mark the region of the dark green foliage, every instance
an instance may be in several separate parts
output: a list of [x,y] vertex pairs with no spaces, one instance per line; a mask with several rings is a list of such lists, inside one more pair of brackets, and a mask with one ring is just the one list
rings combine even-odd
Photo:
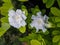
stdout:
[[[60,45],[60,0],[31,0],[33,1],[29,0],[0,0],[0,23],[1,21],[0,26],[1,24],[0,29],[0,45]],[[15,9],[13,10],[20,9],[23,11],[25,11],[25,14],[27,18],[25,21],[26,21],[27,25],[18,29],[15,28],[10,25],[8,19],[8,11],[11,9]],[[36,33],[36,29],[31,27],[30,24],[32,20],[31,17],[32,15],[36,15],[37,12],[40,12],[38,11],[42,12],[42,16],[44,16],[46,14],[49,18],[49,23],[50,21],[52,25],[49,29],[48,27],[46,32],[42,32],[42,30],[40,30],[37,32]]]

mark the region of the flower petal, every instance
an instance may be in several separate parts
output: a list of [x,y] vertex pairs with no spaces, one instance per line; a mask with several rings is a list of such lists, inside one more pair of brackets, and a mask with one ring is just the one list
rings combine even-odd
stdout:
[[40,16],[41,14],[41,12],[38,12],[37,15]]
[[18,9],[16,11],[17,16],[18,15],[22,15],[22,10]]
[[47,29],[43,27],[42,30],[44,32],[46,32]]
[[36,19],[36,16],[34,15],[32,15],[31,19]]
[[49,17],[45,15],[44,16],[44,21],[48,21]]
[[25,21],[27,17],[23,14],[22,13],[22,17]]
[[9,10],[9,12],[8,16],[10,16],[10,17],[15,15],[16,14],[14,10]]
[[17,9],[16,12],[14,10],[10,10],[8,16],[9,14],[9,21],[10,25],[16,28],[20,28],[21,26],[25,26],[26,24],[26,22],[24,21],[26,18],[25,14],[21,11],[23,10]]
[[25,26],[26,24],[27,23],[23,20],[21,23],[22,26]]
[[15,22],[13,18],[9,17],[9,21],[10,25],[16,28],[19,28],[20,27],[18,23]]
[[14,25],[11,25],[14,27],[18,29],[20,26],[19,24],[14,23]]

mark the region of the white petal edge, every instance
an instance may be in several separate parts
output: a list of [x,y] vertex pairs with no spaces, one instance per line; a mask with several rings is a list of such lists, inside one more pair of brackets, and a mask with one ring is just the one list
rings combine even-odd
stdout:
[[47,30],[47,29],[43,27],[42,30],[44,32],[48,31]]
[[25,21],[27,17],[23,14],[22,13],[22,17]]
[[37,15],[40,16],[41,14],[41,12],[37,12]]
[[19,28],[20,27],[19,24],[18,24],[15,22],[14,21],[11,17],[9,17],[9,21],[10,25],[16,28]]
[[8,12],[10,13],[7,15],[11,17],[17,14],[15,12],[14,10],[9,10]]
[[23,20],[21,23],[22,26],[25,26],[26,24],[27,23]]
[[31,19],[36,19],[36,16],[34,15],[32,15]]
[[22,14],[22,10],[18,9],[17,8],[16,13],[17,15],[21,15]]
[[48,21],[49,17],[45,15],[44,16],[44,20],[47,21]]

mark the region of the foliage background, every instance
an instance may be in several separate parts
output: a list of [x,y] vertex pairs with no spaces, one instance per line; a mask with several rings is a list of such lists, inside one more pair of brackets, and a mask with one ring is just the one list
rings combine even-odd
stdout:
[[[27,0],[29,1],[23,0],[0,0],[0,45],[60,45],[60,0]],[[8,10],[13,8],[14,10],[19,9],[21,9],[26,11],[27,18],[26,22],[27,22],[26,28],[25,26],[26,29],[24,33],[21,33],[24,31],[21,32],[17,29],[13,27],[8,24]],[[36,32],[35,27],[33,30],[29,25],[31,21],[31,17],[33,13],[34,14],[38,11],[40,10],[42,13],[42,15],[47,14],[45,15],[49,16],[49,20],[53,25],[50,29],[49,27],[45,33],[44,33],[41,31],[40,31],[36,33],[35,30]]]

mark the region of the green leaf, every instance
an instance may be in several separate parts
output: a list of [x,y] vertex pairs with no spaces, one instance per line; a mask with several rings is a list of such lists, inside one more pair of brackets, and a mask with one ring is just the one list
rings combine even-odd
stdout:
[[7,23],[2,23],[1,29],[2,28],[4,30],[8,30],[10,27],[11,26]]
[[19,30],[21,33],[25,33],[26,29],[25,25],[24,27],[19,28]]
[[57,27],[60,27],[60,23],[57,23]]
[[55,17],[50,17],[49,19],[53,22],[55,22]]
[[29,0],[27,0],[20,0],[18,1],[25,2]]
[[2,19],[1,17],[1,22],[4,23],[8,23],[8,17],[3,17]]
[[2,30],[4,29],[0,28],[0,37],[4,35],[3,34],[8,30]]
[[38,6],[36,4],[35,8],[31,8],[32,14],[37,14],[35,13],[40,12],[40,10]]
[[50,17],[50,21],[51,20],[55,23],[56,23],[60,22],[60,17]]
[[58,44],[59,45],[60,45],[60,40]]
[[55,17],[55,22],[60,22],[60,17]]
[[41,34],[37,35],[38,37],[36,38],[40,41],[44,40],[43,39],[41,35],[39,35]]
[[7,23],[2,23],[2,25],[0,29],[0,37],[4,35],[3,34],[10,28],[10,25]]
[[31,42],[31,45],[41,45],[41,43],[37,40],[31,40],[30,44]]
[[59,6],[60,8],[60,0],[57,0]]
[[26,16],[28,16],[28,12],[25,6],[23,5],[22,4],[21,8],[23,12],[24,12]]
[[46,8],[50,8],[54,3],[55,0],[47,0],[46,4]]
[[52,35],[56,35],[60,34],[60,31],[56,30],[55,29],[52,33]]
[[44,34],[46,35],[50,34],[49,33],[48,29]]
[[8,3],[12,0],[3,0],[3,2]]
[[60,35],[56,35],[58,36],[54,36],[52,41],[54,42],[58,42],[60,39]]
[[47,10],[43,9],[41,11],[43,16],[46,12],[46,11]]
[[28,35],[28,38],[31,39],[35,39],[36,38],[36,34],[34,33],[32,33]]
[[43,3],[46,3],[47,1],[48,0],[43,0]]
[[51,13],[55,16],[60,16],[60,10],[58,8],[54,7],[51,8]]
[[7,16],[8,16],[8,11],[13,8],[13,6],[11,2],[11,0],[3,0],[3,2],[4,2],[2,7],[0,7],[1,13],[2,15]]

